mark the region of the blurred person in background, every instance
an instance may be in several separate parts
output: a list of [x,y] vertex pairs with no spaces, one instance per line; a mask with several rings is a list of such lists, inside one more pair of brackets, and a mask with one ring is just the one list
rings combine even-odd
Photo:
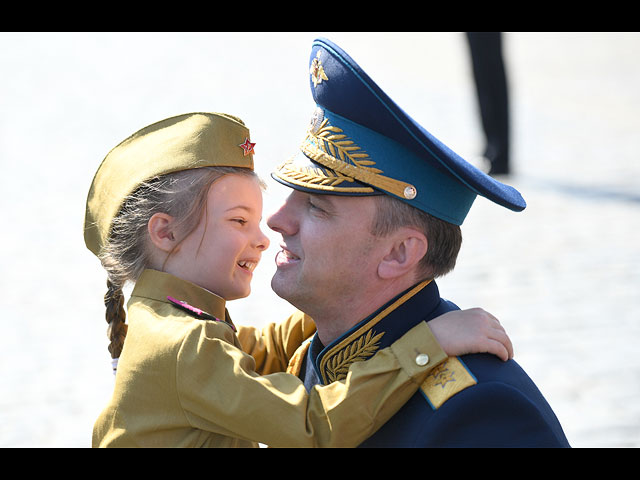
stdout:
[[488,164],[488,175],[505,175],[510,173],[510,128],[508,87],[503,56],[503,36],[501,32],[466,32],[469,47],[473,74],[476,90],[481,123],[484,135],[485,147],[483,157]]

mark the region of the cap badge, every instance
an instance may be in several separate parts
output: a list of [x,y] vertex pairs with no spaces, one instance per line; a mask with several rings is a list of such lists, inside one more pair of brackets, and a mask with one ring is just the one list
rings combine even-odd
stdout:
[[325,72],[320,59],[320,51],[318,51],[317,56],[313,60],[310,67],[310,73],[315,87],[323,81],[328,81],[328,78]]
[[255,153],[254,148],[254,147],[257,143],[251,143],[248,138],[246,138],[244,143],[237,146],[243,148],[244,152],[244,156]]
[[318,106],[313,113],[310,121],[309,130],[312,134],[316,134],[323,124],[324,118],[324,110]]

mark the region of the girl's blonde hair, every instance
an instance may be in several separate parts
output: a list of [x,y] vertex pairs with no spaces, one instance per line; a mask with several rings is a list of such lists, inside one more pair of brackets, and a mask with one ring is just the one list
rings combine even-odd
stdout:
[[206,204],[209,190],[215,181],[226,175],[233,174],[254,177],[264,189],[263,184],[252,169],[238,167],[205,167],[181,171],[156,177],[140,184],[136,190],[126,198],[118,214],[112,222],[110,235],[98,258],[107,272],[107,292],[104,299],[110,344],[108,348],[112,358],[118,358],[122,350],[127,330],[123,288],[127,282],[135,282],[150,262],[150,252],[147,226],[150,218],[156,213],[166,213],[178,221],[177,230],[184,239],[196,228],[203,214]]

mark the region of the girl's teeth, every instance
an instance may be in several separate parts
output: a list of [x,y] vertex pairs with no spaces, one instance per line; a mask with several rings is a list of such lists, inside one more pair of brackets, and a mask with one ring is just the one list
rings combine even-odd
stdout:
[[257,264],[254,262],[245,261],[241,261],[237,264],[241,267],[246,269],[250,271],[253,271],[255,268]]

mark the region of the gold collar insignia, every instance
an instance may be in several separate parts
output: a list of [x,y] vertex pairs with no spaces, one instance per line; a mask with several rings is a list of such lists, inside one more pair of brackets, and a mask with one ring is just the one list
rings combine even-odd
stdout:
[[419,292],[432,281],[427,280],[417,285],[381,311],[353,332],[329,348],[322,356],[318,366],[324,385],[346,378],[350,365],[358,361],[366,360],[375,354],[380,347],[381,340],[384,335],[384,331],[378,333],[375,328],[383,319]]

